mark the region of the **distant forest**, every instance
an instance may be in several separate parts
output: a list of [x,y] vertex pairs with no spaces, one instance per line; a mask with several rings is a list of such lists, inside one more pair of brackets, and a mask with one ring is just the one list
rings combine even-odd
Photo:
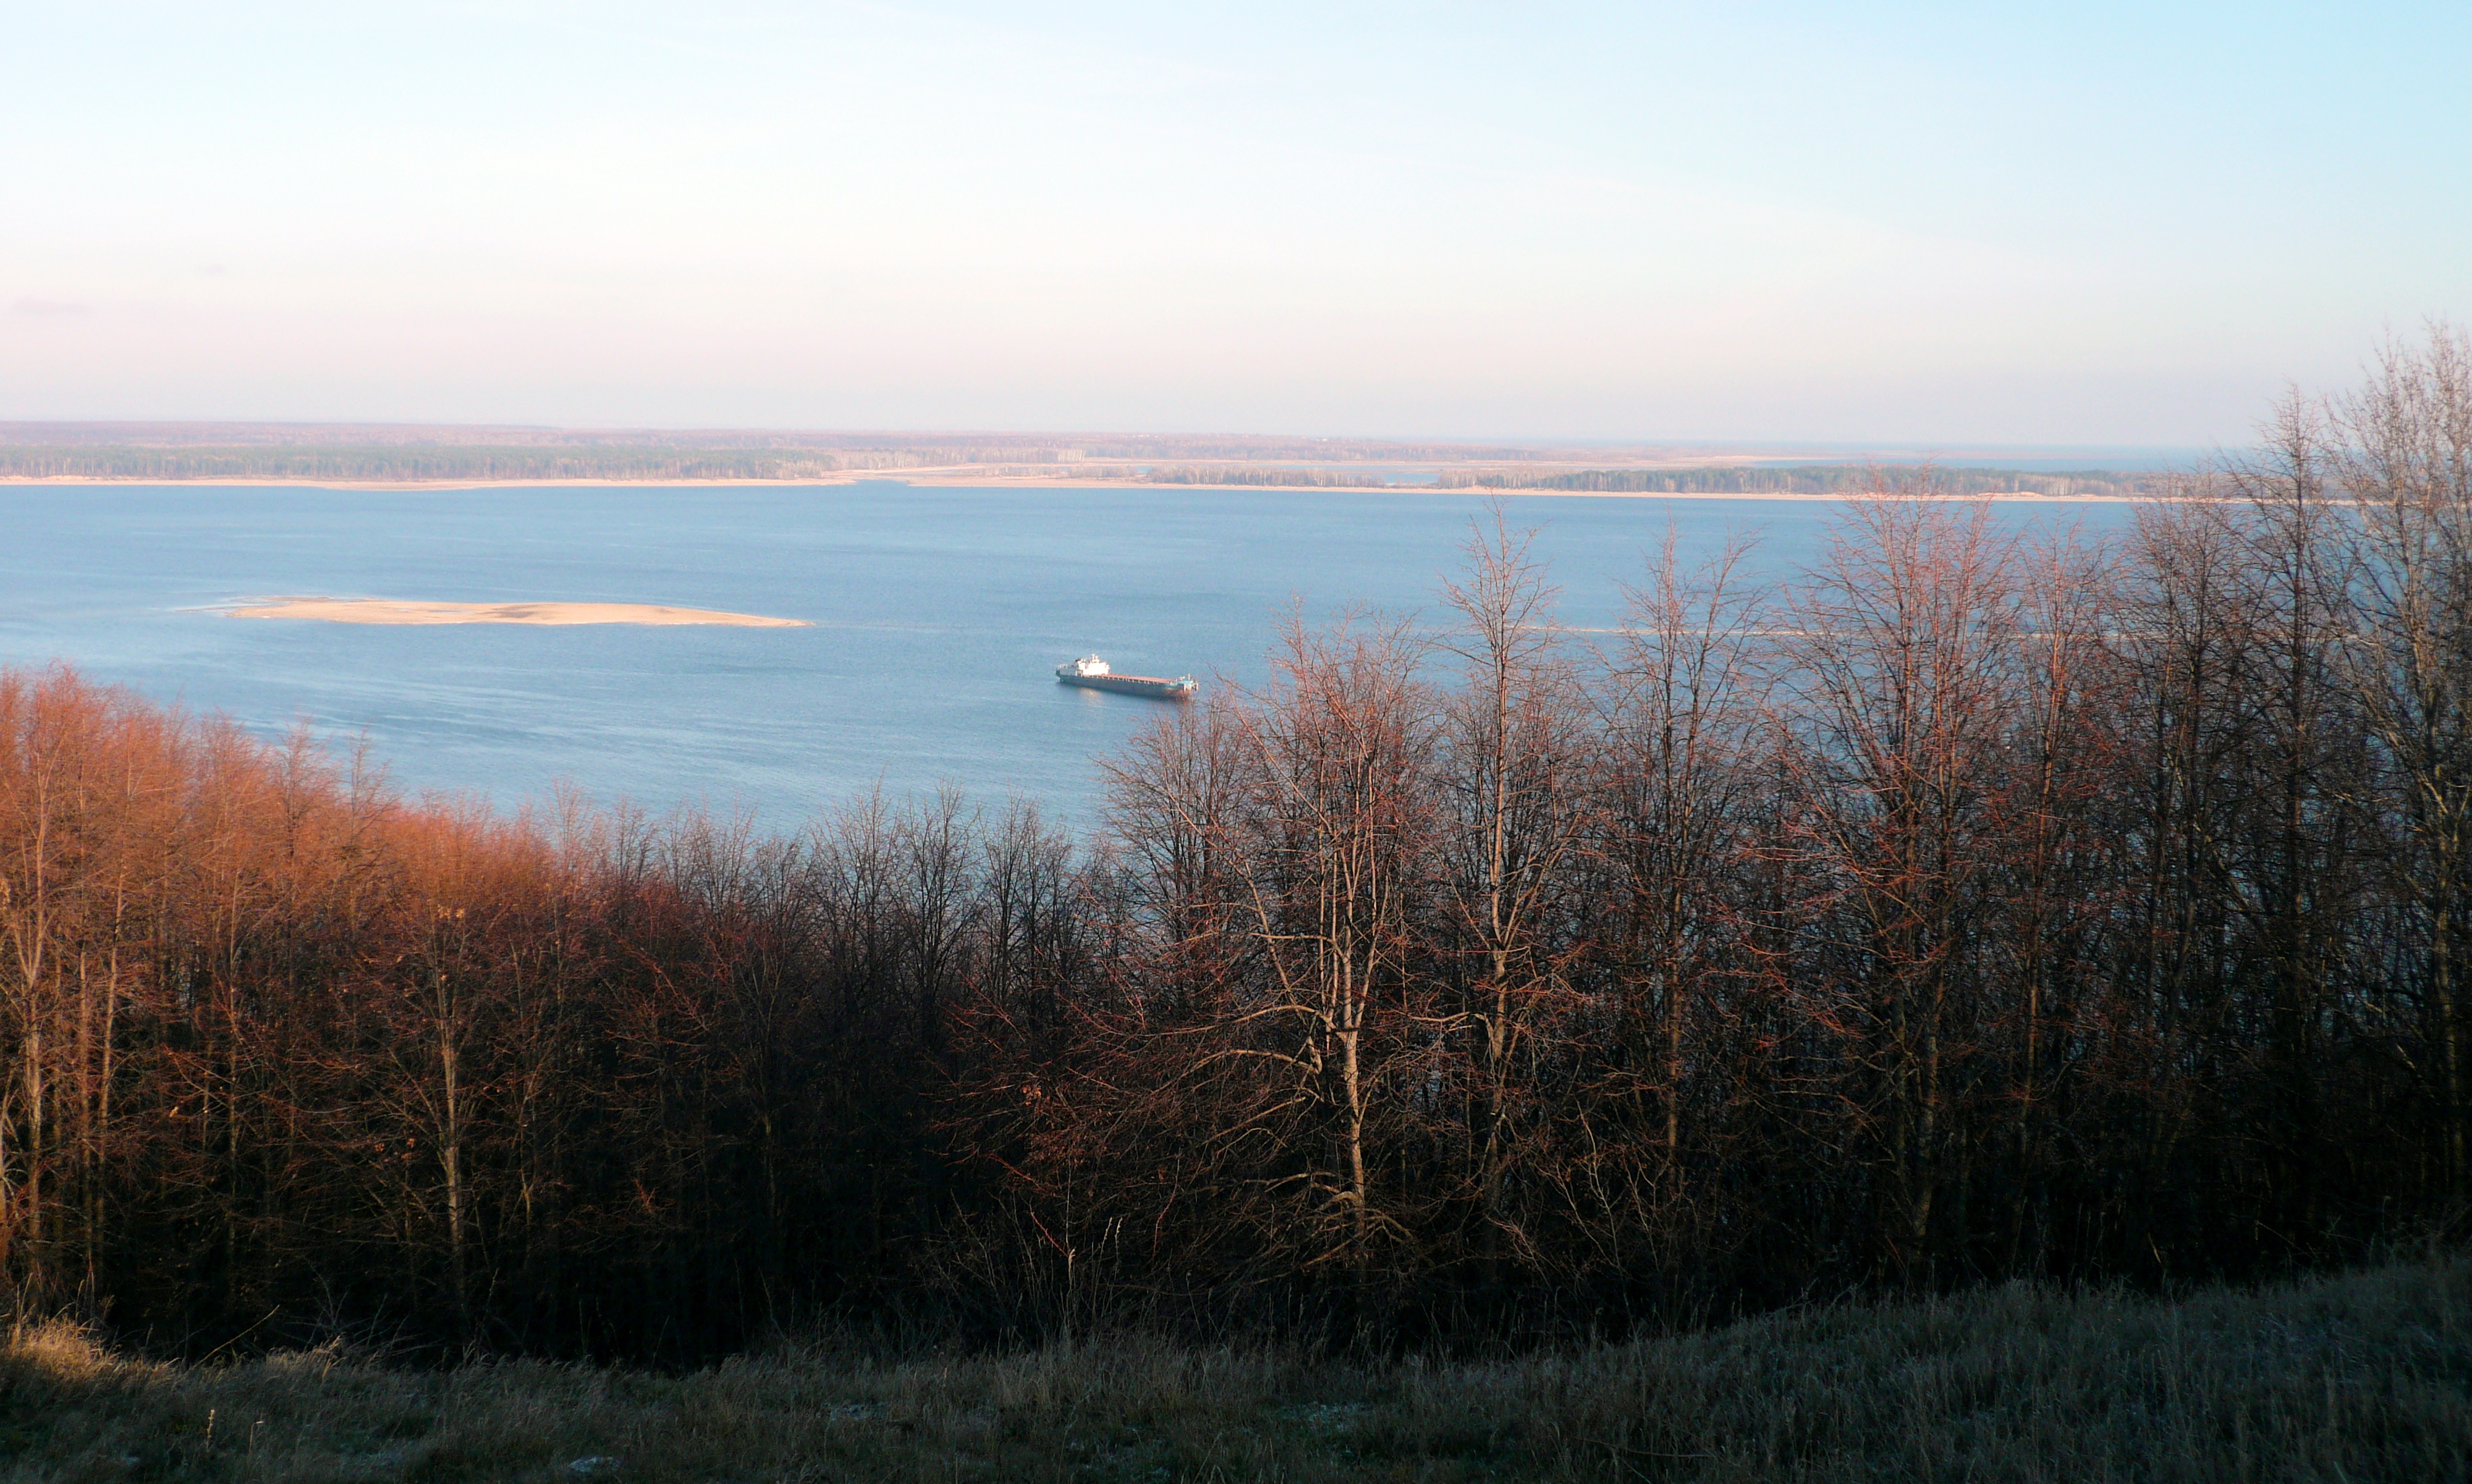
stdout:
[[[0,477],[152,480],[545,481],[585,479],[637,482],[721,480],[802,481],[850,474],[969,466],[993,476],[1192,485],[1366,488],[1530,489],[1691,495],[1735,493],[1843,494],[1880,487],[1921,488],[1933,493],[2149,496],[2170,492],[2178,477],[2087,470],[2050,474],[1905,463],[1775,467],[1613,468],[1562,472],[1531,467],[1549,456],[1534,449],[1262,437],[1108,436],[1034,439],[1014,436],[731,433],[594,433],[520,428],[310,428],[236,425],[0,424]],[[1442,465],[1426,485],[1414,472],[1363,473],[1347,467],[1367,462]]]
[[1242,464],[1200,466],[1128,466],[1074,467],[1068,471],[1072,476],[1158,484],[1219,485],[1286,487],[1390,487],[1390,482],[1378,477],[1323,469]]
[[2141,518],[2118,547],[2005,533],[1982,505],[1855,499],[1810,573],[1782,588],[1753,584],[1738,551],[1696,569],[1649,553],[1624,631],[1590,648],[1554,624],[1552,586],[1514,527],[1480,524],[1438,637],[1372,618],[1290,631],[1264,689],[1173,711],[1110,762],[1105,828],[1069,839],[1027,803],[859,799],[791,838],[554,801],[517,818],[396,797],[353,758],[166,711],[59,671],[0,677],[0,1262],[22,1309],[80,1304],[135,1340],[190,1354],[340,1331],[503,1352],[692,1358],[825,1316],[983,1341],[1069,1334],[1105,1322],[1414,1345],[1608,1332],[1861,1288],[1933,1290],[2021,1274],[2155,1282],[2277,1271],[2459,1230],[2472,1193],[2472,346],[2442,335],[2329,409],[2288,403],[2260,456]]
[[1882,487],[1918,490],[1951,497],[2021,492],[2048,496],[2088,495],[2151,497],[2175,491],[2184,476],[2157,474],[2125,474],[2099,469],[2039,474],[1995,468],[1852,464],[1790,466],[1604,470],[1534,475],[1518,471],[1441,471],[1437,482],[1441,488],[1508,488],[1684,495],[1747,493],[1853,495]]
[[1228,460],[1309,462],[1478,460],[1511,463],[1544,457],[1535,449],[1503,446],[1248,435],[1189,435],[840,432],[767,430],[601,430],[505,425],[165,423],[161,422],[0,422],[0,447],[96,448],[485,447],[559,449],[646,448],[911,455],[930,462],[1068,462],[1082,459],[1176,461]]
[[1674,494],[1765,493],[1841,494],[1888,487],[1959,496],[2008,493],[2150,496],[2175,489],[2178,476],[2130,475],[2096,470],[2053,474],[1913,465],[1848,465],[1757,468],[1622,469],[1554,473],[1494,468],[1440,470],[1430,486],[1338,468],[1262,463],[1087,463],[1089,449],[1010,446],[832,450],[763,447],[686,447],[662,444],[591,446],[453,444],[161,446],[0,443],[0,477],[181,481],[194,480],[507,481],[592,479],[637,482],[717,480],[811,480],[852,472],[885,472],[972,465],[998,476],[1164,484],[1358,488],[1526,489]]
[[717,479],[799,481],[854,471],[898,471],[967,465],[1006,477],[1102,479],[1158,483],[1335,486],[1379,486],[1383,479],[1322,469],[1247,463],[1212,465],[1082,464],[1090,450],[1011,446],[836,450],[636,445],[557,446],[444,444],[173,446],[0,444],[0,477],[182,481],[241,479],[388,481],[591,479],[642,482]]
[[[788,449],[682,448],[660,445],[572,447],[546,446],[425,445],[163,447],[0,444],[0,476],[165,481],[243,479],[388,481],[484,480],[494,481],[594,479],[628,481],[738,479],[797,481],[858,470],[895,470],[971,460],[983,449],[832,451]],[[1011,448],[1004,456],[1021,461],[1028,452]]]
[[1518,448],[1247,436],[940,435],[626,431],[606,433],[557,429],[203,424],[0,424],[0,477],[150,480],[249,479],[390,481],[602,479],[630,481],[733,479],[796,481],[847,473],[979,465],[992,473],[1036,477],[1132,478],[1182,483],[1202,482],[1196,460],[1222,462],[1227,483],[1346,483],[1378,482],[1265,465],[1481,459],[1495,465],[1532,459],[1535,453]]

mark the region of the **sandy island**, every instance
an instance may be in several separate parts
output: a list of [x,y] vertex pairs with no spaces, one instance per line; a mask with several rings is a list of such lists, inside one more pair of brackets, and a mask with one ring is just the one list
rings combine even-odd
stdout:
[[321,597],[275,599],[250,602],[226,610],[230,618],[295,619],[372,624],[509,624],[542,625],[617,624],[656,625],[702,624],[761,627],[812,626],[809,621],[659,605],[588,602],[532,602],[482,603],[381,600],[341,600]]

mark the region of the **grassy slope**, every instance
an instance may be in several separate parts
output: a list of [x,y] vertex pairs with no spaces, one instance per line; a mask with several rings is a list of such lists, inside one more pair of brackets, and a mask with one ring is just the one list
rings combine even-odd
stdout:
[[2210,1290],[2175,1303],[2014,1286],[1940,1301],[1814,1308],[1696,1334],[1493,1363],[1343,1364],[1253,1350],[1193,1350],[1135,1339],[1011,1356],[875,1362],[783,1353],[677,1378],[527,1363],[484,1364],[435,1374],[384,1369],[322,1351],[197,1369],[116,1359],[62,1326],[21,1331],[0,1359],[0,1476],[10,1480],[202,1479],[1037,1480],[1459,1479],[2434,1480],[2472,1478],[2472,1261],[2452,1258],[2252,1290]]

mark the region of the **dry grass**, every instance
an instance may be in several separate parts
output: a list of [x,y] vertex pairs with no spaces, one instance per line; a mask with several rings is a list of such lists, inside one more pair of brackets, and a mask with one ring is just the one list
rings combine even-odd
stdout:
[[0,1476],[10,1480],[937,1480],[1744,1479],[2431,1481],[2472,1477],[2472,1261],[2447,1258],[2255,1290],[2212,1290],[2175,1303],[2014,1286],[1940,1301],[1823,1307],[1682,1336],[1491,1363],[1341,1364],[1265,1350],[1187,1348],[1136,1338],[1015,1355],[878,1362],[789,1351],[677,1377],[511,1361],[436,1373],[385,1369],[330,1350],[196,1368],[114,1357],[65,1325],[21,1329],[0,1361]]

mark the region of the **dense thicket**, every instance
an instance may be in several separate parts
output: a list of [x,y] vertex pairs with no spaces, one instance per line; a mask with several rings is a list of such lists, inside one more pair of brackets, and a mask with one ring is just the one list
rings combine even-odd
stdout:
[[1397,1336],[1631,1319],[1786,1298],[1822,1284],[1939,1285],[2009,1273],[2192,1276],[2342,1256],[2401,1228],[2460,1220],[2467,1191],[2464,968],[2472,933],[2472,348],[2444,331],[2332,410],[2286,406],[2265,453],[2145,513],[2118,549],[2006,534],[1984,508],[1885,492],[1851,504],[1817,568],[1773,590],[1749,584],[1739,549],[1695,571],[1652,553],[1616,644],[1585,650],[1552,621],[1553,589],[1501,525],[1479,531],[1438,636],[1367,619],[1292,631],[1266,690],[1177,713],[1113,763],[1106,830],[1082,849],[1021,806],[988,817],[957,799],[853,806],[795,839],[564,807],[517,820],[399,800],[305,742],[275,748],[57,672],[0,678],[0,1263],[26,1302],[104,1306],[123,1331],[198,1349],[328,1322],[392,1325],[451,1343],[677,1355],[831,1307],[1024,1335],[1130,1315]]

